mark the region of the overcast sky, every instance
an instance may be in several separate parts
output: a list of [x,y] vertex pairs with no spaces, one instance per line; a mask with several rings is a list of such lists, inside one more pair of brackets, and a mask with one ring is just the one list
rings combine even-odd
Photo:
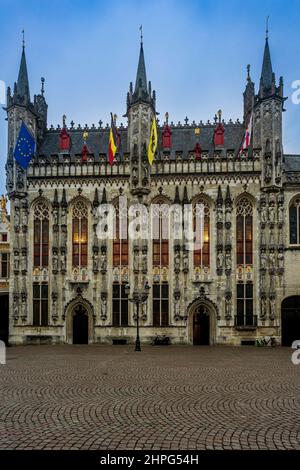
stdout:
[[[62,123],[62,115],[66,114],[68,124],[72,119],[77,124],[108,122],[111,111],[118,115],[118,122],[125,122],[126,96],[130,82],[135,80],[139,49],[139,26],[143,23],[145,59],[148,79],[157,93],[157,111],[163,116],[167,110],[172,121],[183,120],[186,116],[197,121],[212,119],[217,110],[221,108],[225,120],[242,118],[242,95],[246,81],[246,64],[251,63],[251,77],[258,87],[264,47],[266,17],[270,14],[269,29],[269,39],[273,68],[277,79],[283,74],[287,111],[284,115],[284,149],[286,153],[300,153],[300,106],[291,103],[292,82],[300,79],[300,0],[250,0],[246,1],[230,0],[146,0],[107,1],[97,0],[0,0],[0,80],[11,86],[17,78],[21,53],[21,30],[25,28],[26,53],[31,96],[40,91],[40,77],[45,77],[45,94],[48,104],[48,125]],[[4,167],[7,153],[5,111],[0,111],[0,193],[4,191],[5,182]]]

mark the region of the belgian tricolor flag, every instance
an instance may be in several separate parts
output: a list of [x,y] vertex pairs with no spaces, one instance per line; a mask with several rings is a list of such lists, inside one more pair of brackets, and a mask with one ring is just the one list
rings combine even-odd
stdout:
[[108,151],[109,157],[109,161],[110,165],[113,165],[114,160],[116,152],[118,151],[121,156],[122,152],[121,145],[121,141],[119,133],[118,133],[112,113],[111,114],[111,124],[109,136],[109,147]]

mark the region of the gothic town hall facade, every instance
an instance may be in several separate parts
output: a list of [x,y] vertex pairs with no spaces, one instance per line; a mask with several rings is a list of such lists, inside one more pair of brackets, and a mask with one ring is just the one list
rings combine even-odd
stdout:
[[[267,38],[265,45],[260,83],[256,89],[248,71],[244,99],[244,120],[223,122],[220,111],[211,122],[169,122],[168,113],[157,127],[158,145],[152,167],[148,164],[147,149],[153,117],[157,111],[155,93],[147,81],[143,47],[141,43],[136,79],[127,93],[126,126],[118,126],[123,149],[122,159],[117,154],[113,166],[108,163],[109,125],[76,126],[63,120],[63,126],[47,127],[47,104],[44,94],[44,78],[41,93],[31,99],[25,52],[23,48],[18,78],[13,90],[7,91],[8,152],[6,165],[7,189],[11,211],[11,250],[9,296],[9,340],[11,344],[42,343],[133,343],[136,335],[136,311],[124,288],[128,282],[132,291],[147,281],[150,287],[148,299],[139,310],[141,343],[150,343],[156,335],[168,335],[173,344],[253,344],[258,337],[273,336],[278,345],[290,345],[294,339],[300,339],[300,155],[285,155],[282,138],[282,119],[284,107],[283,79],[275,80]],[[117,229],[113,240],[99,239],[96,232],[98,208],[103,204],[116,202],[120,195],[126,196],[129,204],[162,205],[201,203],[204,207],[204,241],[200,248],[188,250],[184,239],[175,239],[171,230],[167,240],[161,236],[134,241],[120,237]],[[14,147],[23,120],[36,140],[36,152],[27,169],[23,169],[14,161]],[[253,122],[250,147],[239,152],[250,118]]]

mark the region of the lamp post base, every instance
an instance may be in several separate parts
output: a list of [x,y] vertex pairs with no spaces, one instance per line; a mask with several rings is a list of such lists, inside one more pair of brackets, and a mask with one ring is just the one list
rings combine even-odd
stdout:
[[135,346],[135,351],[137,351],[141,352],[141,347],[140,340],[138,339],[136,339]]

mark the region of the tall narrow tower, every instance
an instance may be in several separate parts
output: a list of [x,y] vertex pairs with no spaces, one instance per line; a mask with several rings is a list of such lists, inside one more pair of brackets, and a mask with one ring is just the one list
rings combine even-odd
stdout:
[[143,46],[143,37],[141,35],[140,53],[134,91],[132,83],[130,83],[130,89],[127,95],[127,111],[126,115],[128,118],[128,143],[130,152],[131,180],[131,193],[139,195],[148,194],[150,190],[150,172],[147,154],[147,147],[149,140],[152,120],[155,115],[155,91],[151,92],[151,82],[147,83],[146,71]]
[[282,120],[283,104],[285,100],[283,96],[283,79],[280,77],[278,86],[276,86],[275,75],[272,68],[271,58],[268,40],[268,29],[266,35],[264,54],[260,81],[260,85],[258,93],[255,97],[254,108],[254,121],[253,144],[254,148],[261,148],[264,161],[262,165],[262,187],[281,187],[282,154]]

